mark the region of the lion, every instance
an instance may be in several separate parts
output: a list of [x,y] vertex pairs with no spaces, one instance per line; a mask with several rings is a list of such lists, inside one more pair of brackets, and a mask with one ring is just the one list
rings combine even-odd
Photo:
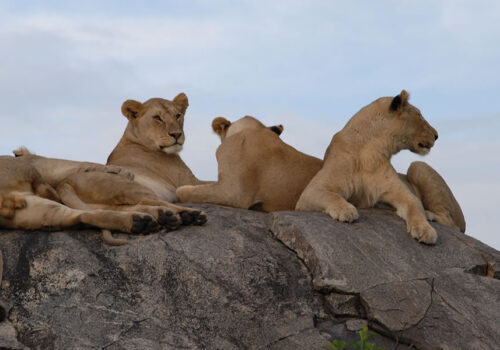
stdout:
[[32,230],[36,229],[53,230],[84,224],[107,230],[117,230],[128,233],[148,233],[157,231],[159,227],[153,217],[145,213],[129,211],[95,210],[77,210],[60,203],[60,199],[56,190],[46,182],[34,166],[26,159],[7,156],[0,156],[0,226],[12,229],[25,229]]
[[461,208],[443,178],[428,165],[422,162],[415,162],[411,164],[406,175],[398,175],[390,162],[391,156],[404,149],[423,155],[428,154],[438,137],[438,133],[423,117],[420,111],[408,102],[409,94],[404,90],[395,97],[385,97],[377,99],[354,115],[341,131],[335,134],[325,154],[323,166],[306,187],[296,205],[296,210],[327,212],[332,218],[345,222],[353,222],[359,215],[356,208],[365,208],[372,207],[380,202],[389,204],[396,209],[397,214],[406,221],[408,231],[412,237],[425,244],[435,244],[437,237],[436,231],[426,219],[433,220],[465,232],[465,221]]
[[[62,203],[74,209],[85,210],[108,210],[117,211],[122,210],[146,213],[151,216],[163,227],[169,230],[176,229],[181,223],[200,225],[206,223],[206,215],[199,210],[178,206],[171,203],[176,200],[175,189],[183,184],[197,184],[204,183],[196,178],[177,153],[181,150],[185,139],[183,128],[184,115],[188,105],[188,98],[183,92],[170,101],[159,98],[154,98],[142,103],[132,100],[125,101],[122,106],[122,113],[130,120],[120,141],[108,158],[108,164],[104,166],[92,163],[78,162],[41,157],[22,149],[15,151],[15,155],[30,162],[47,182],[56,189]],[[121,240],[114,242],[106,241],[114,245],[125,244]]]
[[221,137],[221,143],[216,152],[218,167],[218,181],[212,184],[192,185],[183,186],[177,189],[177,196],[180,202],[194,202],[213,203],[240,208],[261,210],[267,212],[283,210],[293,210],[298,199],[305,186],[322,166],[322,161],[317,158],[304,154],[282,141],[279,136],[283,130],[283,125],[266,127],[258,120],[247,115],[233,123],[222,117],[215,118],[212,123],[212,128]]

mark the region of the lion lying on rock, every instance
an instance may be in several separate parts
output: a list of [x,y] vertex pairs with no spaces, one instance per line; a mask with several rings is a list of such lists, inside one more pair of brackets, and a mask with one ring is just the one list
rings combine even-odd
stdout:
[[268,212],[282,210],[293,210],[302,191],[310,180],[322,166],[322,161],[300,152],[283,142],[279,136],[283,130],[282,125],[267,127],[253,117],[247,116],[233,123],[221,117],[215,118],[212,123],[212,128],[221,137],[221,144],[218,148],[216,153],[218,164],[218,179],[216,183],[192,186],[183,186],[177,189],[177,196],[181,202],[194,202],[213,203],[235,207],[256,209]]
[[159,227],[154,218],[145,213],[128,211],[92,210],[77,210],[59,203],[59,196],[55,189],[45,181],[38,171],[27,159],[2,156],[0,160],[0,226],[15,229],[57,229],[74,226],[80,224],[85,224],[104,229],[120,231],[130,233],[146,233],[157,231]]
[[465,221],[460,207],[446,183],[438,173],[422,161],[412,163],[406,176],[398,175],[390,163],[391,156],[404,149],[423,155],[427,154],[438,137],[436,130],[430,126],[422,116],[419,110],[408,102],[409,94],[404,90],[394,98],[385,97],[376,100],[356,113],[342,130],[335,134],[326,152],[323,167],[305,188],[296,206],[296,210],[315,211],[323,211],[339,221],[351,222],[359,218],[356,207],[363,208],[372,207],[379,202],[390,204],[407,223],[407,229],[411,236],[423,243],[434,244],[437,239],[436,230],[428,223],[427,218],[465,231]]
[[[177,153],[181,150],[185,139],[183,128],[184,114],[189,104],[186,95],[181,93],[172,101],[157,98],[151,99],[143,103],[131,100],[126,101],[122,107],[122,112],[130,120],[121,140],[108,159],[108,165],[104,167],[105,171],[100,171],[99,164],[74,162],[37,156],[24,149],[15,151],[16,156],[32,165],[46,182],[56,189],[62,203],[74,209],[85,210],[103,210],[141,212],[153,218],[160,226],[170,230],[175,229],[181,224],[202,224],[206,222],[206,215],[198,210],[170,204],[175,198],[175,189],[180,185],[204,183],[196,178],[182,160]],[[111,244],[124,244],[122,240],[110,241],[109,235],[107,242]],[[82,163],[85,167],[85,172],[80,169]],[[119,173],[126,176],[118,176],[114,173]],[[134,174],[133,181],[130,174]]]

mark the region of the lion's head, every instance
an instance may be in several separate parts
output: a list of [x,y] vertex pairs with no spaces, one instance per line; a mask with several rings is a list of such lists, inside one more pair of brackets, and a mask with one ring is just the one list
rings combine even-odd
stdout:
[[363,108],[353,116],[344,129],[343,134],[348,136],[355,144],[361,142],[372,145],[379,144],[383,148],[379,151],[385,152],[389,151],[393,154],[405,149],[421,155],[427,154],[433,146],[438,137],[438,133],[424,118],[419,109],[409,103],[409,95],[407,91],[403,90],[400,94],[394,97],[384,97],[380,98]]
[[155,151],[159,150],[170,154],[179,152],[182,148],[185,138],[183,127],[185,112],[188,106],[188,98],[184,93],[180,93],[171,101],[160,98],[152,98],[143,103],[133,100],[128,100],[123,103],[122,108],[122,113],[129,121],[128,127],[137,141],[144,146],[151,150]]
[[212,122],[212,127],[215,132],[219,135],[222,141],[226,138],[244,130],[249,130],[268,129],[280,136],[284,129],[283,125],[278,125],[267,127],[258,120],[250,116],[246,116],[232,123],[226,119],[222,117],[215,118]]
[[419,109],[409,103],[409,93],[403,89],[400,94],[391,99],[388,108],[390,113],[396,118],[402,126],[397,133],[403,149],[408,149],[413,152],[422,155],[428,154],[438,137],[438,133],[423,117]]

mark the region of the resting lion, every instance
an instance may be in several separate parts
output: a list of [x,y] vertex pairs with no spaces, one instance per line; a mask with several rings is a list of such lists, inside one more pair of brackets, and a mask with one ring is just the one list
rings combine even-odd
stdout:
[[[206,215],[198,210],[174,205],[169,202],[176,200],[175,189],[180,185],[204,183],[196,178],[177,154],[182,148],[185,138],[183,130],[184,114],[188,106],[187,96],[181,92],[173,101],[157,98],[151,99],[143,103],[131,100],[124,102],[122,112],[130,120],[122,138],[108,159],[108,165],[104,167],[105,171],[101,171],[98,164],[76,162],[35,156],[26,150],[15,151],[16,155],[33,165],[47,183],[56,188],[61,201],[71,208],[83,210],[99,209],[104,210],[122,210],[145,213],[151,216],[162,226],[168,229],[175,229],[181,224],[202,224],[206,222]],[[113,173],[125,175],[134,174],[134,181],[128,176],[117,176]],[[113,244],[123,244],[123,241],[107,242]],[[80,169],[82,163],[86,167],[85,172]]]
[[127,211],[95,210],[77,210],[59,203],[59,196],[55,189],[45,181],[33,165],[26,159],[7,156],[0,156],[0,227],[15,229],[57,229],[74,226],[80,224],[85,224],[108,230],[117,230],[129,233],[147,233],[157,231],[159,227],[154,218],[146,213]]
[[259,209],[264,211],[293,210],[302,191],[310,180],[322,166],[322,161],[300,152],[283,142],[279,136],[283,130],[282,126],[265,127],[261,122],[249,115],[233,123],[221,117],[215,118],[212,123],[212,128],[221,137],[221,144],[218,148],[216,153],[218,164],[218,179],[216,183],[192,186],[184,186],[177,189],[177,196],[181,202],[207,202],[241,208]]
[[408,232],[416,239],[426,244],[435,244],[438,235],[426,218],[454,227],[465,232],[465,221],[460,207],[446,183],[438,173],[425,163],[417,162],[412,163],[406,176],[398,175],[390,163],[391,156],[404,149],[423,155],[427,154],[438,137],[436,130],[430,126],[422,116],[419,110],[408,102],[409,94],[404,90],[394,98],[386,97],[380,98],[362,109],[354,115],[342,130],[335,134],[326,152],[323,167],[306,187],[297,204],[296,209],[308,211],[323,211],[339,221],[351,222],[359,218],[356,207],[363,208],[372,207],[380,201],[389,204],[397,210],[397,214],[406,220]]

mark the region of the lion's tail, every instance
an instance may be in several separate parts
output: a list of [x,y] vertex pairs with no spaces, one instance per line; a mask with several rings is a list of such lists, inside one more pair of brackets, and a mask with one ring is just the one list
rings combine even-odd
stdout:
[[102,229],[102,235],[103,241],[109,245],[115,246],[119,246],[128,244],[128,241],[124,239],[122,239],[114,238],[109,230],[105,229]]

